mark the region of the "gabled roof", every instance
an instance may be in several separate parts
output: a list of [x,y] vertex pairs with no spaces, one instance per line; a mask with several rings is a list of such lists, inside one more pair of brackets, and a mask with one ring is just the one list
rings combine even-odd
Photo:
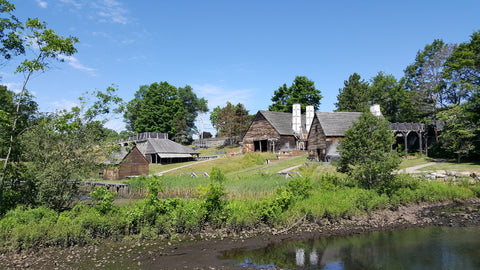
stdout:
[[[292,122],[292,113],[279,112],[267,111],[260,110],[259,113],[261,113],[265,118],[275,129],[280,135],[293,135]],[[303,117],[301,118],[302,124],[305,124],[306,120],[306,119],[305,115],[300,116]],[[304,126],[301,127],[304,128]]]
[[117,165],[121,163],[130,152],[128,151],[126,146],[122,146],[119,150],[113,152],[107,160],[105,161],[104,162],[105,165]]
[[353,125],[353,122],[359,121],[359,119],[362,113],[360,112],[315,112],[316,116],[319,120],[324,132],[326,137],[344,137],[345,131]]
[[141,144],[145,144],[145,147],[140,147],[143,154],[152,154],[156,153],[161,154],[190,154],[188,155],[196,154],[200,154],[188,146],[187,147],[167,139],[150,138],[144,141],[136,141],[137,145]]

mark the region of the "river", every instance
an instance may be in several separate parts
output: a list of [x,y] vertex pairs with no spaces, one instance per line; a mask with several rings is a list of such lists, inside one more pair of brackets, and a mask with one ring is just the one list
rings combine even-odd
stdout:
[[371,269],[413,269],[417,270],[426,269],[480,269],[480,227],[434,227],[430,228],[417,228],[394,231],[377,232],[344,236],[331,236],[314,239],[285,241],[274,244],[270,244],[263,248],[251,249],[236,249],[223,252],[220,258],[237,261],[232,265],[262,269],[315,269],[336,270]]

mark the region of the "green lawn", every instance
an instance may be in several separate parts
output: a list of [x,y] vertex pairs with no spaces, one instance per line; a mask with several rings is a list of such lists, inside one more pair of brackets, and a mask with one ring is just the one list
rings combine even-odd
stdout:
[[434,171],[438,170],[455,171],[480,171],[480,162],[465,162],[459,163],[448,161],[444,162],[441,162],[431,166],[425,167],[420,169],[420,171]]

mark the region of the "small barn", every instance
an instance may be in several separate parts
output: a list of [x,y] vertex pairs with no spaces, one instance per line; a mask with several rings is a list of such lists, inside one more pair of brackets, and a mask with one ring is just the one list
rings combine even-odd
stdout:
[[[293,120],[292,119],[292,113],[276,112],[260,110],[257,113],[243,137],[243,152],[268,152],[289,151],[297,149],[297,143],[300,139],[299,134],[296,135],[292,127]],[[305,123],[305,115],[302,115],[303,121],[301,122]]]
[[120,144],[125,145],[134,144],[143,155],[149,163],[160,164],[167,164],[194,160],[194,156],[200,155],[193,148],[187,147],[172,141],[168,139],[168,134],[164,133],[158,133],[146,132],[131,136],[125,141]]
[[120,180],[125,178],[129,176],[138,176],[144,174],[149,175],[149,162],[139,150],[135,145],[131,150],[126,146],[122,146],[120,150],[114,152],[108,160],[104,162],[106,166],[103,171],[103,180]]
[[352,126],[355,121],[358,121],[362,113],[360,112],[316,112],[313,118],[311,126],[308,134],[307,143],[307,148],[310,160],[325,161],[335,160],[339,158],[339,154],[337,148],[339,141],[344,138],[346,130]]

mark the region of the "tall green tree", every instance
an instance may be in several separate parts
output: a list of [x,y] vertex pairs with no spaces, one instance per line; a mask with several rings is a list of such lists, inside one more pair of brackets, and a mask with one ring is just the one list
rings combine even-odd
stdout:
[[6,60],[8,60],[15,56],[17,56],[25,53],[25,46],[24,41],[21,36],[20,30],[24,29],[23,23],[19,19],[15,17],[13,13],[15,10],[15,5],[5,0],[0,0],[0,45],[1,43],[0,51],[0,55]]
[[252,118],[249,114],[249,111],[245,109],[244,105],[240,103],[234,105],[227,101],[227,105],[219,110],[217,110],[216,115],[214,119],[216,121],[214,126],[217,128],[217,137],[228,137],[230,138],[241,137],[247,130]]
[[20,189],[24,194],[17,203],[25,203],[35,205],[43,205],[56,210],[61,210],[69,207],[73,204],[78,193],[78,182],[94,175],[100,170],[101,161],[105,160],[114,149],[111,147],[115,138],[105,131],[104,124],[109,120],[111,115],[119,113],[122,108],[122,99],[116,95],[117,88],[108,87],[105,92],[99,91],[91,93],[95,99],[92,103],[86,99],[81,99],[81,106],[44,115],[39,123],[33,126],[18,136],[22,147],[22,160],[27,161],[21,180],[25,181],[25,186]]
[[436,115],[439,109],[447,105],[448,99],[442,90],[444,85],[443,74],[444,64],[455,48],[457,46],[445,43],[441,40],[437,39],[431,44],[427,44],[422,51],[421,49],[417,54],[414,62],[405,69],[405,87],[411,102],[415,104],[415,111],[410,113],[415,114],[413,121],[417,122],[422,122],[436,119]]
[[[23,73],[25,78],[23,85],[18,97],[10,135],[9,145],[0,180],[0,203],[3,203],[3,194],[6,172],[11,153],[14,146],[15,137],[21,104],[26,88],[31,76],[36,72],[42,72],[47,70],[52,61],[63,61],[63,57],[73,55],[77,51],[74,45],[79,41],[75,36],[63,37],[56,34],[53,30],[46,27],[46,23],[42,22],[37,18],[34,19],[28,18],[26,22],[15,28],[10,28],[11,32],[7,34],[7,40],[14,40],[16,46],[8,47],[8,43],[2,42],[3,49],[6,49],[7,54],[13,50],[17,53],[25,53],[25,58],[17,68],[16,73]],[[0,2],[1,11],[7,10],[9,12],[13,11],[14,7],[12,4],[6,9],[4,8],[10,4],[6,1]],[[14,48],[29,48],[29,50],[19,50]],[[8,58],[5,53],[0,47],[0,51]],[[21,33],[13,29],[22,29]],[[3,36],[6,30],[1,28]],[[1,23],[5,23],[4,19]]]
[[445,92],[448,100],[452,104],[458,104],[469,99],[480,87],[480,29],[472,34],[469,42],[462,43],[456,48],[448,59],[445,64],[445,70],[443,74],[443,78],[445,82],[443,86]]
[[384,117],[377,117],[368,112],[362,114],[358,122],[355,122],[352,127],[345,132],[345,139],[340,142],[339,149],[341,157],[339,161],[337,169],[342,172],[348,173],[350,177],[358,182],[360,186],[370,189],[374,188],[392,179],[392,171],[396,169],[400,163],[400,158],[398,154],[391,149],[391,145],[395,142],[395,138],[389,127],[388,122]]
[[372,104],[379,104],[383,115],[388,121],[393,122],[401,122],[405,121],[405,116],[404,114],[405,108],[410,105],[406,103],[409,101],[406,97],[406,93],[404,89],[400,83],[396,79],[393,75],[388,75],[383,72],[379,72],[376,76],[371,79],[370,90],[369,89],[370,97],[369,99]]
[[337,96],[336,111],[358,112],[362,112],[368,110],[368,103],[371,97],[369,85],[367,81],[361,79],[360,74],[355,73],[350,75],[348,80],[344,81],[344,87],[339,89],[339,93]]
[[442,147],[451,155],[456,157],[458,162],[460,162],[462,158],[467,157],[473,153],[475,149],[475,140],[479,130],[480,126],[475,123],[471,116],[470,118],[464,105],[453,105],[439,113],[439,120],[445,121],[445,125],[439,137]]
[[135,98],[128,102],[124,113],[124,117],[128,130],[136,133],[147,132],[155,132],[168,133],[170,138],[174,138],[177,142],[190,143],[192,140],[192,134],[196,132],[195,125],[195,119],[199,112],[204,112],[208,111],[207,102],[204,98],[198,98],[191,87],[187,85],[181,89],[164,82],[140,86],[139,90],[135,93]]
[[285,84],[275,91],[273,96],[270,100],[274,103],[269,106],[269,111],[288,112],[292,112],[293,104],[300,104],[303,112],[305,112],[307,106],[314,106],[315,111],[319,109],[323,96],[321,95],[321,91],[316,88],[313,81],[304,76],[297,76],[291,86],[289,87]]
[[188,86],[178,88],[178,92],[179,98],[183,101],[183,105],[185,110],[185,117],[187,130],[186,131],[191,133],[195,131],[195,120],[197,117],[199,112],[208,112],[207,100],[204,98],[198,98],[196,94],[193,91],[192,87]]

